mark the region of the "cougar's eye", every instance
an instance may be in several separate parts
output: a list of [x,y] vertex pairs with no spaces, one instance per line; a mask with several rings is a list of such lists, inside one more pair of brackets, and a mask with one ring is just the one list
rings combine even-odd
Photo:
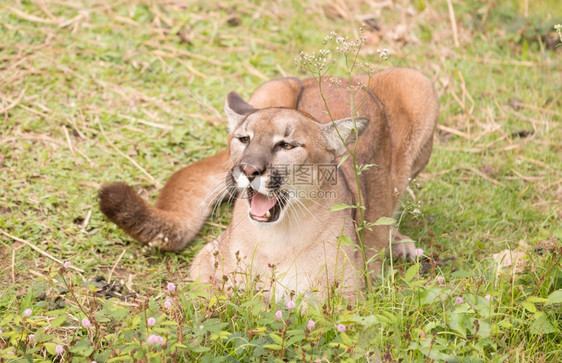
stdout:
[[277,145],[280,145],[278,146],[285,150],[290,150],[294,148],[295,146],[295,145],[285,142],[281,142]]
[[238,137],[238,139],[241,143],[246,144],[248,144],[250,140],[250,137],[246,136],[241,136],[243,137]]

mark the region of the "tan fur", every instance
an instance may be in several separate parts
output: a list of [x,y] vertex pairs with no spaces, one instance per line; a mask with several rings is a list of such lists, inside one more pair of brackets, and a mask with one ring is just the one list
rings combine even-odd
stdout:
[[[330,131],[331,116],[335,121],[350,117],[349,95],[345,91],[349,85],[343,78],[338,88],[326,81],[322,85],[322,94],[330,110],[328,115],[316,81],[290,78],[270,81],[259,87],[247,103],[230,96],[225,108],[233,131],[229,138],[229,152],[225,151],[180,170],[166,183],[154,207],[150,206],[122,183],[109,184],[100,191],[100,209],[112,220],[141,242],[155,244],[165,250],[178,251],[185,247],[197,233],[220,196],[217,192],[233,165],[262,163],[266,164],[336,163],[339,156],[326,136]],[[362,258],[356,246],[338,245],[338,236],[344,234],[356,241],[354,229],[358,213],[353,208],[329,213],[328,208],[337,203],[355,204],[358,198],[352,164],[349,158],[341,167],[336,185],[298,186],[286,185],[307,192],[336,191],[337,199],[307,197],[286,210],[283,219],[266,227],[249,219],[249,200],[236,200],[232,220],[226,231],[215,241],[205,246],[196,257],[190,272],[191,278],[219,285],[246,286],[251,282],[280,296],[289,291],[304,292],[319,291],[323,299],[329,290],[335,287],[344,295],[351,296],[362,286],[361,272]],[[373,222],[383,216],[392,217],[396,210],[400,196],[407,188],[410,178],[414,178],[426,165],[431,154],[433,134],[438,117],[437,97],[429,80],[419,72],[410,69],[396,68],[371,75],[354,77],[353,85],[368,85],[354,94],[357,116],[367,118],[368,123],[358,142],[356,163],[376,165],[361,173],[359,180],[366,221]],[[390,227],[377,226],[366,232],[365,239],[370,270],[380,271],[380,261],[371,257],[389,245]],[[282,139],[288,128],[293,131],[291,135],[303,142],[304,147],[282,152],[272,152],[271,138]],[[392,247],[394,256],[415,257],[416,249],[413,243],[396,243]],[[253,135],[248,145],[242,145],[237,139],[244,131]],[[260,177],[270,181],[272,171],[268,168]],[[396,240],[404,237],[394,230],[393,235]],[[251,112],[251,105],[260,110]],[[242,111],[238,116],[234,107]],[[344,121],[340,125],[350,125]]]

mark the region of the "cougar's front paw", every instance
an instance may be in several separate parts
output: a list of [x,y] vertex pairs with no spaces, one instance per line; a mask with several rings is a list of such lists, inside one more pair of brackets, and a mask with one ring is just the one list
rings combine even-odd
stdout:
[[413,242],[393,242],[392,245],[392,257],[396,260],[401,258],[408,260],[415,260],[418,255],[418,250]]
[[215,274],[219,266],[219,259],[218,261],[219,250],[218,241],[216,240],[206,244],[196,256],[192,263],[189,275],[190,275],[190,280],[196,280],[198,277],[203,283],[214,282]]
[[395,229],[393,227],[392,234],[392,256],[394,260],[402,259],[414,261],[418,258],[423,254],[423,250],[416,248],[415,242],[414,242],[408,237],[401,234]]

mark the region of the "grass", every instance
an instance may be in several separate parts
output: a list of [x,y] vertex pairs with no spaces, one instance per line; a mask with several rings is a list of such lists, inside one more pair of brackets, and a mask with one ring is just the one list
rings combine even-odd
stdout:
[[[0,361],[25,360],[111,361],[272,360],[554,361],[561,360],[561,275],[562,203],[561,55],[552,26],[562,22],[562,6],[555,0],[536,1],[525,10],[525,1],[452,1],[459,43],[456,47],[446,1],[404,1],[389,8],[369,2],[315,1],[194,3],[184,6],[171,2],[115,2],[87,1],[4,2],[0,4],[0,254]],[[416,240],[429,258],[419,264],[388,264],[363,301],[351,307],[337,305],[305,311],[269,305],[248,291],[231,297],[211,296],[202,288],[184,282],[192,255],[228,223],[229,207],[223,207],[191,246],[178,255],[145,249],[107,221],[97,208],[97,189],[103,182],[121,180],[142,189],[151,200],[165,180],[181,166],[210,155],[225,146],[227,133],[220,115],[225,95],[232,89],[247,97],[263,80],[286,75],[306,76],[293,63],[298,52],[321,49],[323,37],[332,30],[352,36],[363,20],[371,25],[363,58],[376,57],[376,48],[390,48],[389,66],[398,64],[421,70],[433,80],[440,97],[441,115],[432,159],[414,189],[418,203],[405,197],[401,231]],[[492,255],[506,249],[525,252],[524,264],[498,270]],[[149,335],[161,335],[167,344],[147,345]],[[79,270],[62,268],[58,261],[68,261]],[[165,288],[170,281],[179,287],[172,293]],[[80,325],[83,318],[91,320],[90,329]],[[147,326],[148,317],[156,317],[156,326]],[[315,322],[314,329],[306,329],[309,319]],[[164,309],[166,298],[172,306]]]

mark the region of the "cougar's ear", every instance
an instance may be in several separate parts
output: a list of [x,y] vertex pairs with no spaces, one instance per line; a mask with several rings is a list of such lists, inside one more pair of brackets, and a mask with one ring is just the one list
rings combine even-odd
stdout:
[[[346,144],[351,144],[355,142],[355,136],[356,134],[354,130],[357,126],[358,135],[361,135],[368,125],[369,119],[364,117],[346,118],[331,122],[321,125],[321,130],[326,140],[327,145],[326,146],[329,151],[333,152],[336,158],[345,154],[346,152]],[[341,140],[345,140],[345,143]]]
[[245,117],[256,110],[255,108],[243,100],[241,96],[235,92],[230,92],[227,96],[225,101],[224,110],[227,117],[229,133],[232,133],[240,124]]

